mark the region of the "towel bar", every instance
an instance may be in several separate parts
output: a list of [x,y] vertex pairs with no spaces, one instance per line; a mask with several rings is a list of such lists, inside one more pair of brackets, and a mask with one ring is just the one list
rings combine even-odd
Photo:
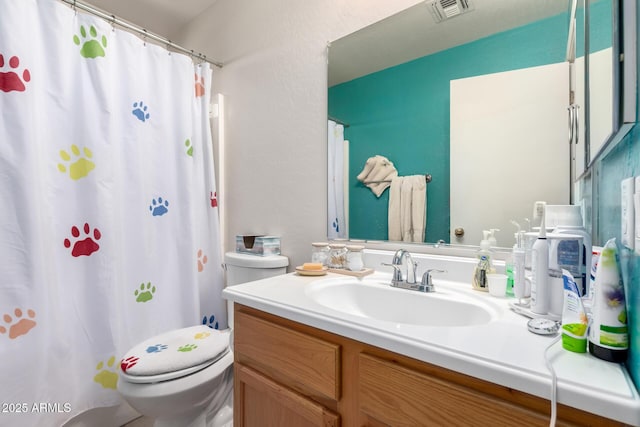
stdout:
[[[387,183],[391,182],[391,180],[379,180],[377,181],[363,181],[363,184],[368,184]],[[428,183],[430,183],[432,179],[432,178],[431,174],[425,174],[425,181]]]

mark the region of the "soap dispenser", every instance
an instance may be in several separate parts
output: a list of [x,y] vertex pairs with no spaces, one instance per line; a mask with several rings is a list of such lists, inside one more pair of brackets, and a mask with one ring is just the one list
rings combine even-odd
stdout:
[[491,248],[489,240],[490,231],[484,230],[483,233],[483,238],[480,243],[480,248],[476,254],[477,262],[472,279],[472,285],[475,290],[488,291],[487,280],[487,274],[494,272],[492,261],[492,254],[490,248]]
[[497,247],[497,240],[495,236],[495,232],[498,231],[500,231],[500,229],[497,229],[493,228],[489,230],[489,235],[488,239],[490,247],[492,248]]

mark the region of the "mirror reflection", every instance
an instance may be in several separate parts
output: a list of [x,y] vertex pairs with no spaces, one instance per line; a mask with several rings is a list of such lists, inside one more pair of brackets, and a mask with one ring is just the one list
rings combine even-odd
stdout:
[[[402,178],[431,175],[431,182],[425,184],[425,230],[422,242],[445,242],[477,245],[482,237],[482,230],[499,229],[495,234],[499,247],[513,246],[515,228],[510,221],[515,219],[525,228],[527,218],[532,218],[534,201],[543,200],[550,204],[570,204],[570,157],[567,109],[569,102],[569,68],[566,62],[570,1],[495,1],[472,2],[471,11],[437,23],[428,2],[423,2],[385,20],[331,43],[329,50],[329,82],[328,97],[329,117],[344,124],[344,129],[329,123],[329,139],[338,141],[329,150],[329,237],[348,237],[353,239],[413,241],[394,234],[397,224],[390,219],[404,216],[413,221],[409,235],[420,229],[421,217],[410,213],[416,202],[396,209],[395,196],[394,172]],[[380,156],[392,164],[392,169],[367,176],[367,162]],[[374,181],[388,182],[365,185],[359,175]],[[578,42],[576,55],[581,58],[583,46]]]
[[613,39],[613,17],[615,6],[612,0],[602,0],[596,1],[590,0],[589,5],[588,47],[589,51],[588,70],[590,77],[588,86],[589,104],[587,165],[590,165],[617,129],[619,118],[614,106],[619,100],[613,95],[618,92],[615,87],[616,83],[613,77],[618,68],[614,59],[618,54],[618,46],[614,46]]

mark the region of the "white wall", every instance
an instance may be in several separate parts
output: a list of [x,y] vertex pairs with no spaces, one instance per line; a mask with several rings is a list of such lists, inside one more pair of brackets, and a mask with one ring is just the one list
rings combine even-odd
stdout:
[[418,0],[219,0],[189,25],[178,40],[180,44],[196,51],[206,51],[225,64],[222,69],[214,70],[214,91],[225,95],[226,128],[225,149],[225,188],[220,189],[222,208],[226,210],[224,251],[233,250],[235,246],[234,235],[245,233],[265,233],[282,236],[282,253],[290,258],[290,269],[310,259],[310,242],[326,239],[326,184],[327,80],[326,49],[327,43],[416,4]]

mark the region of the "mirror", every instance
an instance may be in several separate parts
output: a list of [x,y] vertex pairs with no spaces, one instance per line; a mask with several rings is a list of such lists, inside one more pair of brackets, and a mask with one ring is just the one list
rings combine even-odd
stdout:
[[587,52],[586,71],[589,76],[585,103],[589,112],[587,119],[587,142],[585,154],[585,165],[587,173],[597,160],[606,156],[627,133],[636,122],[636,55],[637,51],[636,16],[636,0],[589,0],[586,5],[587,32],[585,40]]
[[[402,12],[331,43],[328,62],[328,116],[346,125],[344,131],[345,147],[329,152],[329,187],[336,186],[340,172],[344,169],[344,194],[338,189],[329,202],[329,237],[389,241],[388,209],[390,188],[378,196],[355,177],[364,169],[367,159],[379,154],[390,160],[400,176],[432,175],[426,191],[426,241],[477,245],[482,237],[481,231],[498,227],[496,238],[500,247],[512,247],[515,229],[510,220],[515,219],[525,228],[525,218],[532,218],[534,200],[544,200],[551,204],[569,204],[571,188],[567,117],[569,86],[566,53],[569,22],[569,1],[545,0],[518,1],[502,0],[472,2],[469,12],[436,23],[429,2],[422,2]],[[539,95],[548,85],[539,83],[539,70],[547,70],[547,66],[553,66],[554,105],[536,102],[550,97]],[[500,95],[531,86],[537,89],[504,100]],[[458,221],[459,210],[476,224]],[[342,202],[344,206],[344,220],[335,211]],[[344,154],[344,166],[335,160],[341,150]],[[456,228],[466,229],[461,239],[455,235]],[[457,147],[457,139],[465,140],[466,146]],[[543,117],[537,113],[546,111],[552,114]],[[523,107],[537,105],[532,112]],[[542,142],[550,143],[546,148],[539,148]]]
[[587,89],[589,106],[588,129],[586,152],[587,160],[586,166],[590,165],[606,142],[617,128],[617,119],[614,107],[616,101],[613,75],[618,68],[613,58],[618,56],[618,46],[613,44],[613,17],[615,5],[613,0],[590,1],[588,3],[588,31],[586,41],[589,53],[587,64],[588,72],[591,77]]

